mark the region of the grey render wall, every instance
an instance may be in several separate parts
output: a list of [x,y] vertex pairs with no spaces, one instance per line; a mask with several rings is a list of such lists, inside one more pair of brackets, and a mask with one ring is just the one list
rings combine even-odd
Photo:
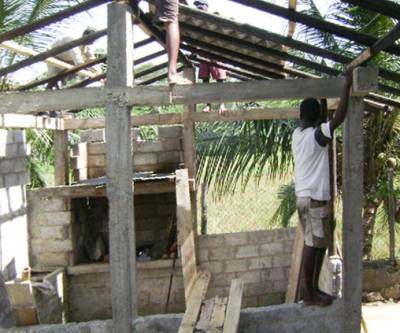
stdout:
[[26,215],[27,211],[26,186],[29,182],[29,174],[27,168],[27,158],[29,151],[25,141],[25,132],[21,130],[2,130],[0,132],[0,268],[6,280],[14,278],[28,265],[28,246],[27,223]]

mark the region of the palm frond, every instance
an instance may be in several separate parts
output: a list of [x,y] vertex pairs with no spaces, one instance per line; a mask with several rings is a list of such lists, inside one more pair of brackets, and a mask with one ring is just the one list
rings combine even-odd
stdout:
[[295,187],[293,181],[292,183],[283,185],[280,187],[277,195],[280,203],[277,209],[271,219],[272,222],[279,221],[279,225],[285,228],[289,226],[291,218],[296,211],[296,200]]

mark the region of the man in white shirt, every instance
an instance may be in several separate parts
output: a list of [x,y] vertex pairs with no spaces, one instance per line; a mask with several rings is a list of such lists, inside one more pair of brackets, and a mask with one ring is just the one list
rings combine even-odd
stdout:
[[305,287],[303,300],[306,305],[313,305],[326,306],[332,303],[333,297],[322,292],[318,286],[319,277],[325,252],[333,240],[333,227],[330,222],[329,200],[331,199],[330,194],[329,158],[328,145],[331,141],[334,130],[344,121],[347,109],[350,89],[352,82],[352,70],[345,73],[346,82],[339,105],[332,120],[328,122],[321,121],[321,108],[319,102],[314,98],[307,98],[300,104],[300,126],[293,132],[292,147],[295,165],[295,186],[299,219],[304,232],[305,242],[302,264],[302,270],[304,275]]
[[[93,50],[91,43],[86,45],[82,45],[71,49],[57,55],[56,54],[56,58],[75,66],[81,65],[85,63],[96,59]],[[52,44],[51,48],[57,47],[71,42],[76,39],[71,36],[66,35],[59,38]],[[58,74],[64,71],[64,70],[53,66],[48,63],[48,76],[50,77]],[[86,28],[81,37],[83,37],[95,32],[95,29],[91,28]],[[59,89],[58,82],[52,82],[48,84],[47,89],[51,89],[55,87]],[[100,74],[100,68],[93,66],[88,69],[96,74]],[[65,82],[63,79],[62,81],[63,85]]]

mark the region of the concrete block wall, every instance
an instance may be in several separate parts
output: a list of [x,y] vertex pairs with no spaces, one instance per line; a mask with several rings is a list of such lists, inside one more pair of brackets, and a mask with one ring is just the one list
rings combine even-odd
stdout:
[[[279,304],[283,303],[288,283],[288,277],[291,255],[295,234],[295,229],[278,229],[261,231],[231,234],[199,236],[200,268],[210,270],[212,274],[207,297],[220,296],[228,296],[231,280],[235,278],[240,278],[245,282],[242,308]],[[88,272],[81,274],[69,275],[69,304],[71,321],[85,321],[99,319],[106,319],[111,317],[110,285],[108,267],[102,272]],[[172,267],[172,260],[160,260],[151,262],[138,263],[138,285],[139,311],[141,315],[164,313]],[[175,267],[168,312],[184,312],[185,308],[181,261]],[[92,302],[94,297],[101,301]]]
[[14,278],[20,274],[24,267],[28,266],[28,247],[27,220],[26,216],[27,212],[26,186],[30,181],[30,177],[27,165],[27,158],[29,154],[29,148],[26,142],[25,131],[19,130],[5,130],[1,129],[0,132],[0,268],[6,280]]
[[[175,171],[183,160],[182,141],[182,126],[160,126],[158,129],[158,139],[153,141],[144,141],[139,138],[139,129],[132,129],[133,149],[134,154],[133,159],[133,171],[151,171],[158,172]],[[73,148],[72,154],[73,156],[71,161],[75,180],[79,181],[87,179],[100,177],[106,175],[106,147],[104,130],[92,130],[81,133],[81,143]]]
[[244,281],[243,302],[243,307],[263,306],[283,303],[288,283],[288,278],[295,235],[295,228],[280,229],[217,235],[199,236],[199,259],[201,268],[210,271],[212,275],[207,296],[228,296],[231,280],[238,277]]
[[33,269],[49,271],[66,266],[73,263],[73,248],[72,229],[74,216],[71,211],[71,204],[70,199],[55,198],[55,197],[50,198],[42,197],[35,192],[28,191],[28,219],[29,241],[29,252],[30,264]]

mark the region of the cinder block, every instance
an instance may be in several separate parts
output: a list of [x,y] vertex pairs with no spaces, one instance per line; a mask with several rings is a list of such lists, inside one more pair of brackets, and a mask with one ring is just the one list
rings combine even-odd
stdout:
[[5,175],[9,173],[13,173],[15,168],[15,159],[1,159],[0,162],[0,170],[1,174]]
[[70,200],[68,199],[54,198],[42,198],[39,203],[35,203],[35,204],[39,204],[42,210],[48,212],[56,212],[69,211],[70,209]]
[[18,148],[19,144],[13,143],[9,143],[11,144],[0,144],[0,157],[11,158],[18,156]]
[[199,246],[202,248],[211,248],[224,247],[225,245],[225,241],[224,236],[218,235],[203,235],[199,236]]
[[104,142],[105,140],[105,130],[103,129],[97,129],[93,130],[85,130],[80,132],[80,140],[82,143],[85,142]]
[[264,255],[262,256],[269,255],[279,255],[283,253],[283,244],[281,243],[267,243],[269,244],[264,244],[260,246],[260,255]]
[[133,153],[149,153],[162,152],[163,150],[163,146],[161,142],[159,141],[141,141],[137,142],[133,142]]
[[64,211],[62,212],[44,212],[41,216],[41,220],[43,221],[44,225],[51,226],[70,225],[72,220],[72,213],[68,211]]
[[3,145],[7,144],[8,143],[12,143],[14,142],[13,131],[9,130],[1,129],[0,132],[0,144]]
[[269,281],[286,280],[285,269],[281,267],[273,267],[273,268],[261,271],[261,277],[262,281]]
[[89,179],[101,177],[106,175],[106,169],[104,167],[100,167],[96,168],[92,167],[87,169],[88,170],[87,175]]
[[210,261],[208,262],[202,262],[201,265],[202,269],[208,270],[209,271],[213,274],[222,272],[224,267],[224,263],[220,261]]
[[273,291],[276,292],[286,292],[288,285],[288,281],[282,280],[278,280],[273,282]]
[[20,185],[19,178],[19,174],[17,173],[11,173],[4,175],[5,187],[10,187]]
[[31,180],[30,178],[30,174],[28,170],[27,172],[19,173],[18,176],[18,182],[21,186],[22,185],[30,184]]
[[54,226],[50,227],[40,227],[40,233],[41,239],[51,240],[52,239],[64,240],[68,238],[69,236],[69,226]]
[[0,188],[3,188],[5,186],[4,177],[2,176],[0,176]]
[[177,139],[171,138],[173,139],[164,139],[161,141],[162,145],[162,151],[166,151],[183,150],[182,144],[182,140],[179,138],[175,138]]
[[222,274],[213,274],[211,278],[211,283],[210,287],[229,287],[231,283],[232,280],[236,278],[236,274],[234,273],[224,273]]
[[249,268],[251,270],[255,270],[267,268],[271,268],[272,266],[272,258],[270,257],[259,257],[261,258],[256,258],[250,259],[250,263]]
[[226,245],[229,246],[243,245],[250,244],[248,241],[248,234],[247,232],[243,232],[241,233],[236,233],[226,234],[222,236]]
[[87,146],[87,153],[90,155],[105,155],[106,153],[106,143],[88,143]]
[[263,281],[265,281],[261,279],[261,272],[259,271],[250,271],[246,272],[240,272],[236,273],[236,278],[238,278],[242,280],[245,284],[250,283],[258,283]]
[[159,126],[158,129],[158,135],[160,140],[166,139],[169,138],[177,138],[182,137],[182,126]]
[[89,168],[96,167],[104,167],[106,166],[105,155],[89,155],[88,158],[88,166]]
[[286,267],[291,265],[291,255],[289,254],[285,254],[287,255],[282,255],[274,256],[273,259],[273,267]]
[[158,154],[158,162],[161,163],[178,163],[182,162],[181,157],[181,153],[178,151],[171,151],[167,152],[162,152]]
[[224,247],[226,248],[210,249],[209,252],[209,260],[211,261],[218,260],[222,260],[231,259],[235,258],[236,253],[236,249],[231,247]]
[[285,295],[284,293],[276,293],[270,292],[272,293],[268,293],[261,295],[258,296],[258,306],[267,306],[280,304],[284,303]]
[[14,130],[13,133],[13,142],[18,143],[25,143],[26,141],[26,139],[25,130]]
[[237,251],[236,256],[236,258],[242,258],[257,257],[259,254],[259,245],[247,245],[245,246],[240,246]]
[[31,145],[26,143],[19,143],[18,145],[17,143],[18,149],[18,153],[17,151],[18,156],[29,156],[31,153]]
[[67,253],[56,253],[53,252],[49,253],[41,253],[38,257],[38,265],[42,267],[61,267],[69,265],[69,254]]
[[140,128],[132,128],[131,131],[131,137],[133,141],[140,141],[141,139],[140,132]]
[[199,252],[199,261],[202,262],[207,262],[209,260],[208,257],[209,253],[208,249],[200,249]]
[[[31,242],[32,250],[37,254],[48,253],[46,254],[54,253],[58,253],[69,252],[73,250],[72,241],[73,240],[42,240],[33,239]],[[41,255],[39,255],[40,259]]]
[[268,230],[266,231],[257,231],[249,232],[247,236],[248,238],[248,243],[251,244],[265,244],[270,242],[273,241],[273,231]]
[[264,281],[266,282],[253,283],[249,283],[244,285],[243,295],[247,297],[248,296],[256,296],[264,294],[269,292],[273,292],[273,283],[268,281]]
[[242,308],[244,308],[257,307],[258,303],[258,296],[251,296],[247,297],[243,297],[242,300]]
[[157,164],[158,158],[157,154],[155,153],[137,153],[133,155],[133,164],[136,165],[140,166],[141,165],[146,165]]
[[249,262],[248,259],[237,259],[235,260],[227,260],[225,263],[225,272],[229,273],[236,272],[240,272],[247,271],[249,266]]
[[23,172],[27,171],[27,160],[24,158],[19,158],[14,160],[15,162],[14,172]]

